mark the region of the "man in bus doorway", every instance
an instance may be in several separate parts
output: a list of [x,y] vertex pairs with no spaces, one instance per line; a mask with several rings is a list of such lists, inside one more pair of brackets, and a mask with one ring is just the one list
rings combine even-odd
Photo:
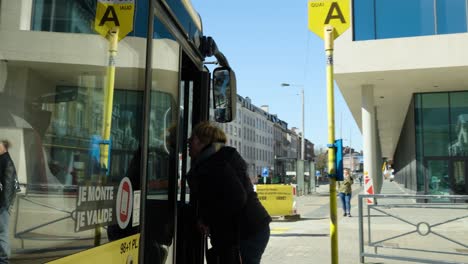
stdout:
[[189,140],[189,153],[193,160],[192,167],[187,177],[191,193],[192,204],[198,208],[198,226],[202,233],[209,234],[213,248],[207,254],[208,263],[236,264],[240,262],[239,251],[243,264],[259,264],[269,239],[270,231],[269,225],[271,218],[258,199],[250,179],[247,174],[247,165],[235,148],[225,146],[226,136],[223,131],[216,126],[207,122],[202,122],[195,127]]

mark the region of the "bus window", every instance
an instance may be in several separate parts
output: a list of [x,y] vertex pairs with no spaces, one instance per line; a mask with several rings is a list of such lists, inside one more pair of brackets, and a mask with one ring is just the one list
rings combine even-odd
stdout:
[[[201,31],[201,19],[188,1],[136,1],[72,0],[66,1],[36,0],[32,1],[1,1],[0,54],[0,138],[11,141],[10,154],[15,164],[21,189],[17,196],[8,222],[11,262],[42,263],[46,262],[75,263],[85,262],[108,263],[120,263],[141,260],[146,263],[172,263],[186,259],[186,263],[200,262],[199,253],[203,245],[201,241],[188,241],[191,230],[180,228],[175,238],[176,224],[188,226],[192,223],[177,214],[184,210],[177,206],[189,200],[189,190],[181,188],[186,185],[184,176],[190,165],[185,144],[192,124],[208,118],[210,78],[209,70],[202,64],[206,56],[214,55],[223,67],[230,67],[211,37],[209,43]],[[122,27],[115,22],[116,17],[110,17],[116,26],[97,35],[95,20],[98,6],[111,10],[112,4],[121,5],[119,11],[134,10],[133,30],[124,37],[117,34]],[[229,72],[231,97],[224,100],[225,108],[234,113],[223,120],[230,121],[235,117],[235,76]],[[148,19],[155,19],[150,33],[148,27]],[[181,244],[182,251],[174,250]],[[154,17],[148,16],[148,12],[154,12]]]
[[[96,33],[91,22],[94,18],[96,1],[40,1],[2,1],[0,15],[3,19],[0,31],[1,86],[0,91],[0,137],[13,142],[10,150],[22,189],[17,198],[9,219],[11,258],[13,263],[19,259],[28,263],[43,263],[109,243],[120,238],[133,236],[130,241],[138,241],[139,217],[134,219],[133,201],[140,190],[139,165],[136,161],[139,153],[143,128],[143,100],[146,52],[146,34],[139,38],[134,32],[119,42],[115,70],[115,80],[111,83],[108,72],[109,41]],[[169,108],[174,109],[177,88],[169,87],[156,90],[159,100],[167,102],[155,111],[157,132],[162,131],[162,117]],[[134,247],[133,251],[139,252],[134,243],[128,249],[125,244],[121,251],[111,252],[109,262],[117,262]],[[142,1],[135,14],[141,32],[145,31],[147,16],[139,13],[147,4]],[[105,119],[105,106],[109,96],[110,82],[114,89],[110,119]],[[109,140],[104,137],[103,128],[107,121],[111,124]],[[108,155],[102,155],[107,145],[110,150]],[[171,70],[169,75],[177,75],[177,70]]]

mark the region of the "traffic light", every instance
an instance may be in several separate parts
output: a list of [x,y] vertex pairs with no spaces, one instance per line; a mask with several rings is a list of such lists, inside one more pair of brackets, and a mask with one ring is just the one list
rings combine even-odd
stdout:
[[343,181],[343,148],[342,139],[337,139],[334,144],[330,145],[328,145],[329,149],[335,152],[335,174],[333,175],[329,175],[329,177],[333,177],[338,181]]
[[336,159],[335,160],[336,176],[336,180],[339,181],[343,181],[343,148],[342,139],[337,139],[339,140],[335,140],[335,154]]

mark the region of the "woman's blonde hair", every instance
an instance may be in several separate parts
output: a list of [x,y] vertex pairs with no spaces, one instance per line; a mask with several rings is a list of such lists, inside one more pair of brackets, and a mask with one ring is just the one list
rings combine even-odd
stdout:
[[203,121],[195,126],[192,131],[192,136],[196,136],[200,141],[203,144],[209,145],[213,143],[225,143],[227,142],[227,138],[223,130],[222,130],[213,124],[208,121]]
[[4,139],[0,140],[0,142],[4,147],[7,151],[8,151],[8,150],[11,146],[11,145],[10,141],[6,140],[7,139]]

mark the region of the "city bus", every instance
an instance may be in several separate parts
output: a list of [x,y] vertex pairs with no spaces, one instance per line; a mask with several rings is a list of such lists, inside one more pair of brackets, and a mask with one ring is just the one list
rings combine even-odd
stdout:
[[[9,219],[10,263],[203,263],[205,239],[194,230],[194,214],[188,203],[190,194],[185,178],[191,164],[187,153],[187,141],[193,125],[209,118],[210,110],[217,122],[230,122],[236,117],[236,84],[234,72],[213,38],[204,35],[200,17],[188,0],[5,0],[0,2],[0,138],[12,142],[9,151],[15,165],[21,189],[17,194]],[[214,56],[218,65],[210,70],[205,59]]]

